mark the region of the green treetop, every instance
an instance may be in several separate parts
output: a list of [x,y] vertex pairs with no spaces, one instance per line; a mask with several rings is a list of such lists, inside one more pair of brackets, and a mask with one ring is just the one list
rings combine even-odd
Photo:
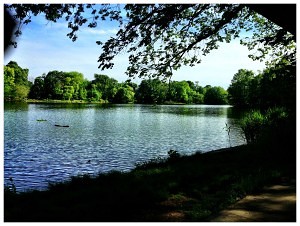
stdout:
[[[31,23],[32,17],[44,12],[46,20],[54,22],[61,18],[65,18],[66,24],[71,31],[66,35],[74,41],[78,39],[77,34],[80,27],[86,25],[91,28],[96,28],[99,21],[108,19],[118,21],[119,29],[115,36],[102,43],[97,41],[102,47],[102,52],[99,57],[99,69],[108,69],[114,66],[113,60],[118,54],[126,52],[129,54],[129,65],[126,72],[129,77],[171,78],[174,70],[178,70],[184,65],[193,66],[201,62],[201,56],[205,56],[213,50],[218,48],[221,42],[229,42],[233,39],[239,37],[242,32],[246,31],[250,32],[250,36],[241,38],[241,43],[254,52],[249,55],[256,60],[272,56],[273,61],[277,62],[282,57],[294,62],[296,48],[295,43],[296,37],[295,26],[295,4],[261,4],[254,5],[232,4],[128,4],[124,5],[64,4],[14,4],[5,6],[19,23],[15,35],[20,36],[22,25]],[[283,15],[279,13],[272,17],[268,12],[274,9],[277,13],[284,9],[291,11]],[[255,12],[268,16],[266,18]],[[285,23],[290,17],[289,24]],[[16,45],[16,41],[11,43]]]

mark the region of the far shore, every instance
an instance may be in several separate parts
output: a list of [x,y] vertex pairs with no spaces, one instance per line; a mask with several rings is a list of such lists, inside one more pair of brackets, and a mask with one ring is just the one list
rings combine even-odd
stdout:
[[[106,100],[95,101],[81,100],[63,100],[45,99],[41,100],[33,99],[27,99],[23,102],[30,103],[46,103],[71,104],[119,104],[117,103],[112,103]],[[188,104],[179,102],[167,101],[166,101],[162,103],[157,104],[159,103],[146,104],[155,106],[156,105],[191,105],[189,104],[196,105],[208,105],[206,104],[196,104],[192,103]],[[139,104],[141,103],[136,103],[130,102],[132,103],[125,103],[128,104]],[[225,104],[223,105],[227,105],[229,104]]]
[[109,103],[109,102],[104,100],[96,101],[79,100],[60,100],[46,99],[42,100],[32,99],[28,99],[24,102],[31,103],[68,103],[85,104],[92,103],[96,104],[100,104]]

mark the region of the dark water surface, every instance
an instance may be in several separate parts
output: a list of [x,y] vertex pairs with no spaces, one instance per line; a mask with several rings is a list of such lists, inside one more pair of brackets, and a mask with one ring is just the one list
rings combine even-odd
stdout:
[[[9,184],[9,178],[13,178],[18,191],[23,191],[29,189],[46,189],[49,182],[53,182],[66,180],[73,176],[81,174],[95,174],[112,170],[128,171],[134,167],[136,163],[146,161],[158,157],[167,157],[167,153],[171,148],[182,154],[190,154],[200,151],[205,152],[217,149],[244,144],[238,124],[239,113],[229,106],[183,105],[165,105],[161,106],[139,105],[107,105],[85,104],[5,104],[4,117],[4,173],[5,183]],[[230,144],[226,128],[226,122],[230,129]],[[60,127],[54,125],[68,126],[70,127]]]

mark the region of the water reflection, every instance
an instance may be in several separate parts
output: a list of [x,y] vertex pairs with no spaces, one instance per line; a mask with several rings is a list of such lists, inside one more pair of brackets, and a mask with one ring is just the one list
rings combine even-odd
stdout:
[[18,104],[11,102],[4,102],[4,107],[5,111],[10,111],[14,112],[19,111],[28,111],[28,109],[29,105],[27,103],[23,102],[19,102]]
[[232,107],[228,105],[158,105],[160,106],[155,106],[149,107],[148,105],[149,112],[158,113],[164,113],[180,115],[193,116],[201,116],[205,115],[214,116],[224,116],[226,117],[228,110]]

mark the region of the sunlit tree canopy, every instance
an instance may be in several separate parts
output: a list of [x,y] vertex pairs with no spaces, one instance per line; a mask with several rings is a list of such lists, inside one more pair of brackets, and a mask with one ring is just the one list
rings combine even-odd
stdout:
[[[16,37],[22,34],[22,26],[30,23],[34,16],[44,13],[46,20],[54,22],[63,17],[70,31],[67,35],[72,41],[76,41],[78,37],[78,31],[81,26],[86,26],[96,30],[100,21],[107,20],[117,21],[119,29],[115,35],[104,42],[96,42],[102,49],[98,60],[100,69],[111,69],[114,65],[114,58],[120,54],[128,54],[129,65],[126,72],[129,77],[144,77],[166,79],[171,78],[173,71],[177,70],[184,66],[193,66],[200,63],[203,57],[219,47],[221,42],[229,42],[238,37],[242,45],[247,46],[250,51],[248,56],[254,60],[261,60],[265,59],[274,64],[284,57],[291,62],[295,61],[296,46],[295,41],[295,36],[286,29],[279,26],[252,10],[247,5],[239,4],[137,4],[117,5],[71,4],[14,4],[5,6],[10,12],[18,23],[18,27],[14,33]],[[17,42],[10,42],[16,46]]]

